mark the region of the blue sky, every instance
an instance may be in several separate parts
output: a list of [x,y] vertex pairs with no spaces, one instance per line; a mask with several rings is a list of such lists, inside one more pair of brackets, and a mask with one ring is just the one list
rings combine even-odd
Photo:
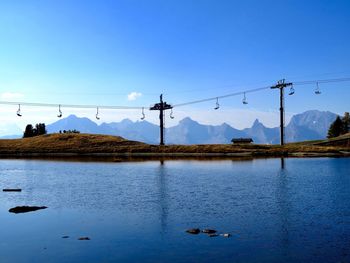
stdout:
[[[62,0],[58,1],[42,0],[1,0],[0,5],[0,94],[2,100],[55,103],[148,106],[157,101],[160,93],[164,93],[167,102],[175,104],[208,97],[214,97],[238,91],[270,85],[282,78],[292,81],[350,77],[350,1],[291,1],[161,0],[94,1]],[[248,95],[249,105],[242,105],[240,96],[220,101],[221,106],[220,113],[212,111],[215,101],[181,108],[177,112],[179,117],[190,116],[209,123],[227,122],[238,127],[248,126],[257,116],[271,126],[277,124],[278,96],[277,91],[264,91]],[[321,85],[322,96],[314,96],[314,86],[297,86],[295,95],[286,99],[287,116],[311,109],[329,110],[340,114],[349,110],[350,82]],[[122,117],[138,118],[139,112],[110,113],[105,120],[112,121]],[[2,109],[1,118],[8,122],[13,121],[13,108]],[[34,122],[45,109],[28,109]],[[128,100],[128,94],[134,92],[140,94],[135,100]],[[156,122],[156,114],[149,113]],[[15,121],[22,124],[29,119]],[[66,114],[75,113],[67,109]]]

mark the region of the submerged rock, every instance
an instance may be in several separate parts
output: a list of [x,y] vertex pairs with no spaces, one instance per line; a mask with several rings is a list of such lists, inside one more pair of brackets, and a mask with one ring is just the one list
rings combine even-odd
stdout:
[[21,192],[22,190],[23,189],[15,188],[7,188],[2,190],[4,191],[2,192]]
[[210,229],[203,229],[202,232],[208,234],[213,234],[217,232],[216,230]]
[[200,229],[196,228],[194,228],[186,230],[187,233],[192,234],[199,234],[200,233]]
[[211,233],[213,234],[208,234],[209,237],[217,237],[218,235],[219,234]]
[[69,238],[69,236],[62,236],[63,239],[65,239]]
[[9,212],[12,213],[23,213],[35,211],[43,209],[45,209],[48,207],[44,206],[19,206],[9,209]]
[[88,237],[82,237],[78,238],[78,240],[90,240],[90,238]]

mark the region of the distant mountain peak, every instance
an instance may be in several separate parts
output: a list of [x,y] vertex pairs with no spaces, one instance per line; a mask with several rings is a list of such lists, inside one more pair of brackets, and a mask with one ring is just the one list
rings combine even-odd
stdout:
[[193,120],[189,117],[185,117],[185,118],[179,121],[179,124],[184,125],[192,123],[200,124],[199,123]]
[[79,117],[74,114],[71,114],[69,115],[65,118],[60,119],[59,121],[74,122],[81,120],[92,122],[94,122],[89,119],[90,118],[84,117]]
[[225,122],[221,124],[221,126],[226,127],[232,127],[230,125]]
[[65,118],[68,119],[81,119],[78,117],[74,114],[70,114],[70,115]]
[[252,128],[262,127],[260,126],[264,127],[264,125],[257,119],[256,118],[252,126]]
[[131,124],[134,122],[130,120],[131,119],[126,118],[122,120],[121,123],[126,124]]

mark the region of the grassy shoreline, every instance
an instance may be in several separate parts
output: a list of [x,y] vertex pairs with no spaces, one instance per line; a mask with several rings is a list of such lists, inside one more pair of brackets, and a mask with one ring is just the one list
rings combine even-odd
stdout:
[[305,142],[288,144],[284,146],[251,144],[247,145],[218,144],[206,145],[169,145],[163,146],[155,145],[151,145],[135,141],[126,140],[120,137],[103,135],[89,134],[49,134],[30,138],[0,140],[0,158],[104,158],[127,159],[138,158],[142,159],[163,158],[173,159],[202,158],[242,158],[287,157],[335,157],[350,156],[349,135],[336,139],[324,141]]

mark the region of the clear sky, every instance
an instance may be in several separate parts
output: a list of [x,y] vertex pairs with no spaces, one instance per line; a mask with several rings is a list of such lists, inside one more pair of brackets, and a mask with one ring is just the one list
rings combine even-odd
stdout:
[[[54,103],[148,106],[158,101],[160,93],[164,93],[166,102],[175,104],[208,97],[214,97],[238,91],[270,85],[282,78],[292,81],[350,77],[350,1],[296,1],[277,1],[191,0],[103,0],[97,1],[79,0],[0,0],[0,100]],[[250,126],[256,117],[269,126],[277,126],[278,91],[267,90],[248,95],[249,105],[243,105],[241,96],[220,101],[221,108],[217,111],[212,110],[216,101],[174,109],[175,120],[167,125],[176,124],[182,117],[189,116],[201,122],[216,124],[226,122],[240,128]],[[350,82],[321,85],[322,95],[314,95],[314,86],[295,86],[296,94],[286,99],[286,116],[312,109],[327,110],[340,114],[349,110]],[[27,122],[55,122],[56,109],[23,108],[23,119],[16,119],[16,107],[0,106],[0,116],[4,123],[17,123],[22,126]],[[101,121],[117,121],[124,118],[138,119],[141,112],[109,111],[101,114]],[[64,116],[72,113],[93,118],[94,112],[65,109]],[[157,122],[157,113],[146,112],[149,121]]]

